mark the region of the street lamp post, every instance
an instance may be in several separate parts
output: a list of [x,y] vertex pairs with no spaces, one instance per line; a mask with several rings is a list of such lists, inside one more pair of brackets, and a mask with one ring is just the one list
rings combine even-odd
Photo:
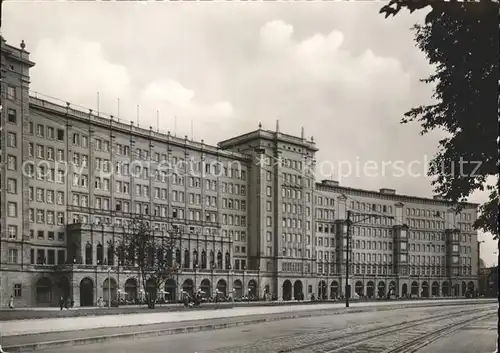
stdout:
[[483,240],[479,241],[478,240],[477,256],[478,260],[477,258],[477,266],[479,272],[480,264],[480,248],[482,243],[485,243],[485,241]]
[[215,264],[212,261],[210,266],[211,268],[211,287],[213,287],[209,290],[211,290],[210,296],[214,295],[215,289],[214,291],[214,287],[215,286],[216,289],[216,284],[214,286],[214,273]]
[[111,280],[110,275],[111,269],[112,268],[108,267],[108,308],[111,308]]
[[257,296],[258,300],[260,300],[260,266],[259,264],[257,268],[258,276],[258,281]]
[[229,287],[230,289],[230,284],[231,280],[230,282],[231,268],[232,268],[231,264],[228,264],[227,267],[228,275],[227,273],[228,278],[226,291],[226,295],[229,296],[230,292]]
[[194,265],[194,285],[196,291],[197,289],[197,271],[198,265],[196,262]]
[[327,298],[325,299],[330,300],[331,298],[331,290],[329,280],[329,273],[330,267],[329,269],[329,264],[328,259],[325,264],[326,268],[326,278],[327,276],[326,285],[326,294]]
[[246,266],[243,266],[243,282],[242,287],[243,285],[242,292],[242,293],[246,295],[247,294],[245,288],[245,278]]
[[346,240],[347,238],[346,247],[346,273],[345,294],[345,303],[347,309],[349,306],[349,296],[350,292],[349,283],[349,248],[350,238],[351,216],[351,211],[347,211],[347,225]]

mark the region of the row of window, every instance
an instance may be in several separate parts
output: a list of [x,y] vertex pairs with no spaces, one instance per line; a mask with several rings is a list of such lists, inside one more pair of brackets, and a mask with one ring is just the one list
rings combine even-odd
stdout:
[[[353,223],[360,224],[364,224],[381,225],[392,226],[394,222],[394,219],[390,216],[382,216],[376,215],[379,217],[366,217],[366,215],[353,215],[353,220],[352,218]],[[351,227],[353,228],[357,228],[356,225],[355,227]]]
[[445,222],[443,221],[437,221],[431,220],[433,221],[427,220],[428,221],[418,219],[414,219],[408,218],[407,220],[406,218],[406,223],[409,227],[413,228],[424,229],[439,229],[441,230],[446,229],[445,226]]
[[58,225],[62,226],[65,225],[65,217],[64,212],[56,212],[49,210],[40,209],[36,209],[30,208],[28,214],[29,222],[34,224],[35,220],[35,214],[36,216],[36,223],[41,224],[54,225]]
[[393,212],[392,206],[383,205],[379,204],[365,202],[351,201],[350,206],[351,210],[357,210],[365,212],[371,211],[374,212],[392,214]]
[[[183,157],[172,156],[171,161],[173,167],[184,170],[187,165],[191,165],[191,169],[194,171],[201,171],[203,165],[204,173],[215,175],[219,173],[217,166],[212,163],[198,162],[193,159],[186,161]],[[165,163],[169,160],[167,154],[162,154],[158,152],[152,152],[150,157],[150,151],[145,149],[137,148],[135,150],[134,157],[139,160],[152,161],[159,163]],[[246,171],[233,168],[223,167],[223,176],[245,180],[246,180]],[[109,142],[98,138],[94,139],[94,149],[98,151],[109,152]],[[84,148],[88,147],[87,136],[74,133],[73,136],[73,144]],[[126,145],[116,144],[115,153],[122,156],[130,156],[130,147]]]
[[[44,166],[39,166],[37,169],[38,180],[54,182],[54,180],[58,183],[63,184],[65,181],[64,171],[58,171],[58,175],[55,175],[55,169],[46,170]],[[88,175],[82,174],[74,174],[72,186],[80,188],[88,188]],[[96,177],[95,180],[95,189],[100,190],[109,191],[110,187],[110,180],[106,178]],[[135,196],[150,198],[150,191],[149,186],[143,185],[135,185]],[[129,194],[130,186],[129,182],[115,181],[115,189],[116,193]],[[161,199],[167,199],[167,189],[163,188],[155,187],[153,197]],[[182,191],[173,190],[172,195],[173,201],[180,202],[184,202],[184,192]],[[190,194],[190,203],[201,204],[201,195],[197,194]],[[8,180],[8,187],[13,193],[17,188],[17,182],[12,178]],[[209,201],[205,201],[206,205],[216,206],[216,199],[213,195]],[[32,176],[33,174],[33,170],[31,165],[28,165],[27,175]],[[241,191],[245,191],[242,186]]]
[[[33,143],[29,143],[28,148],[28,156],[33,159],[36,156],[36,158],[51,161],[56,161],[61,162],[65,161],[65,153],[63,149],[56,149],[52,147],[46,147],[37,143],[36,148],[36,154],[35,153],[35,146]],[[85,166],[87,163],[89,159],[85,158]]]
[[[36,157],[40,159],[45,159],[50,161],[54,161],[56,156],[54,147],[47,147],[36,144]],[[94,166],[95,170],[107,173],[111,172],[111,161],[96,156]],[[116,175],[130,176],[130,166],[129,161],[116,161],[114,171]],[[73,165],[88,168],[88,155],[73,152]],[[135,167],[133,176],[136,178],[150,179],[149,167],[140,166],[136,165]],[[167,171],[165,170],[154,169],[153,175],[155,180],[158,181],[167,182]],[[200,187],[201,178],[189,177],[189,187]],[[205,188],[208,190],[216,190],[216,181],[206,180]],[[64,150],[60,149],[57,149],[57,162],[65,162]],[[172,178],[173,184],[177,184],[184,185],[183,177],[175,175]],[[34,158],[34,143],[29,143],[29,156]],[[11,147],[16,147],[16,143],[15,134],[9,137]]]
[[[8,225],[7,228],[8,238],[12,240],[18,240],[20,236],[19,229],[17,225]],[[47,239],[45,236],[45,231],[43,230],[36,231],[38,240],[56,240],[54,231],[47,231]],[[57,235],[58,235],[57,240],[60,241],[65,241],[65,232],[58,232]],[[35,239],[35,230],[29,229],[30,239]],[[45,220],[45,216],[43,213],[40,217],[41,220]],[[54,212],[49,211],[51,215],[53,221],[54,218]],[[61,216],[58,212],[57,217]],[[30,209],[30,218],[32,213]],[[37,212],[37,219],[39,217]],[[43,223],[42,221],[38,223]],[[44,212],[43,210],[40,211]]]
[[247,225],[246,220],[246,216],[232,215],[223,214],[222,217],[222,224],[225,225],[245,226]]
[[[302,214],[302,206],[300,205],[288,203],[282,203],[282,211],[283,213]],[[266,201],[266,211],[271,212],[272,210],[272,201]],[[306,216],[310,216],[310,208],[306,206]]]
[[[311,258],[311,250],[306,248],[304,253],[303,250],[304,249],[296,248],[285,247],[281,249],[281,256],[292,257],[301,258],[305,257],[306,258]],[[266,256],[272,257],[272,247],[268,246],[266,250]]]
[[56,251],[55,249],[51,249],[39,248],[35,249],[31,248],[30,251],[30,264],[47,265],[56,265],[54,264],[63,265],[66,261],[66,252],[63,248]]
[[[291,228],[302,229],[302,222],[300,219],[288,218],[283,218],[282,222],[282,226],[285,228]],[[310,230],[310,222],[305,222],[309,225],[307,230]]]
[[[303,191],[294,189],[282,187],[282,197],[284,198],[301,200],[302,198],[302,192]],[[310,203],[310,194],[306,192],[306,201]],[[269,186],[268,188],[267,196],[272,196],[271,190]]]
[[[302,242],[302,234],[283,233],[282,236],[282,242],[283,244],[288,243],[292,243],[301,244]],[[305,235],[304,237],[306,244],[306,245],[310,245],[311,237],[310,235]],[[267,236],[267,241],[270,242],[272,241],[272,233],[268,231]]]
[[[222,208],[228,209],[232,209],[237,210],[246,211],[246,201],[244,200],[236,200],[228,199],[224,198],[222,204]],[[206,201],[208,199],[207,197]]]
[[246,233],[245,231],[231,230],[222,230],[222,236],[224,237],[228,237],[233,240],[236,241],[246,242],[247,241],[246,237]]
[[[199,210],[195,210],[189,209],[187,213],[187,220],[211,222],[214,223],[218,222],[218,217],[217,212],[205,211],[205,219],[201,218],[202,212]],[[222,224],[225,225],[246,227],[246,216],[222,214]],[[148,204],[135,203],[135,213],[138,214],[149,215],[150,213],[149,209],[150,205]],[[87,214],[79,214],[75,213],[73,216],[73,223],[89,224],[89,218]],[[153,206],[153,215],[157,217],[167,217],[168,211],[167,207]],[[185,210],[182,208],[178,208],[172,207],[172,218],[180,219],[185,219]],[[128,212],[129,207],[129,203],[125,201],[117,201],[118,208],[124,212]],[[117,218],[115,222],[116,225],[121,226],[124,224],[123,220]],[[111,220],[103,222],[105,224],[110,224]],[[99,217],[98,223],[101,224],[102,219]]]
[[296,184],[294,185],[301,186],[302,184],[302,176],[300,175],[293,174],[287,173],[283,173],[283,178],[282,176],[284,183]]
[[[168,206],[153,205],[153,214],[150,213],[150,204],[135,202],[135,214],[150,215],[157,217],[168,218]],[[224,224],[240,226],[246,226],[246,217],[244,216],[223,215]],[[126,201],[116,200],[116,211],[127,213],[130,213],[130,203]],[[202,221],[202,213],[200,210],[190,209],[187,212],[187,220]],[[172,207],[172,218],[181,219],[185,219],[185,210],[181,208]],[[218,218],[217,212],[205,211],[204,221],[216,223]],[[73,217],[73,223],[77,223],[88,224],[88,215],[81,215],[75,214]],[[109,200],[107,199],[96,198],[96,206],[102,206],[102,210],[106,210],[109,205]],[[117,219],[116,224],[120,226],[125,223],[121,220]],[[103,222],[110,225],[111,221],[107,222]],[[99,218],[99,224],[101,224],[101,218]],[[102,200],[102,204],[98,202]]]
[[234,249],[234,253],[236,254],[240,253],[242,254],[246,254],[246,247],[244,246],[235,246]]
[[463,231],[467,231],[469,232],[473,231],[473,227],[471,223],[463,223],[459,222],[458,224],[458,228]]
[[315,199],[315,204],[319,206],[335,207],[335,200],[334,198],[330,198],[323,196],[316,196]]
[[[35,232],[38,240],[49,240],[53,241],[56,240],[55,236],[56,232],[52,231],[37,230],[29,229],[30,239],[35,239]],[[64,242],[65,238],[65,232],[57,232],[57,237],[57,241]]]
[[[63,249],[58,250],[52,249],[37,248],[37,249],[32,248],[30,251],[30,264],[47,265],[64,264],[66,260],[65,250]],[[20,264],[21,258],[19,249],[15,248],[8,248],[8,264]]]
[[[36,179],[43,181],[56,182],[61,184],[65,184],[65,177],[68,171],[52,168],[42,165],[36,167]],[[227,183],[222,183],[221,192],[245,196],[246,194],[246,186],[237,184]],[[72,185],[75,187],[87,188],[89,179],[88,174],[74,173]],[[95,177],[95,189],[102,189],[108,191],[110,188],[109,179],[105,178]],[[35,164],[29,163],[22,167],[29,178],[35,177]],[[13,155],[8,155],[8,170],[17,171],[17,157]],[[184,178],[174,174],[172,176],[172,185],[183,185]],[[200,183],[200,178],[189,177],[190,187],[199,187]],[[206,180],[207,190],[216,190],[217,186],[217,181]],[[149,179],[149,169],[137,166],[142,172],[144,179]],[[121,181],[117,181],[116,189],[121,191]],[[155,173],[155,180],[160,181],[160,172]],[[74,162],[79,163],[80,159],[80,155],[76,155]],[[124,175],[128,175],[128,170],[124,167],[122,171]],[[87,162],[85,158],[82,159],[86,167]],[[128,193],[128,188],[122,192]],[[166,181],[166,173],[164,172],[165,177],[163,181]]]
[[281,162],[281,166],[284,167],[294,169],[300,171],[301,171],[303,167],[303,163],[302,161],[294,160],[286,158],[280,158]]
[[302,272],[304,268],[303,264],[302,263],[288,262],[282,262],[281,267],[282,272]]
[[[50,126],[45,126],[41,124],[36,124],[36,136],[60,141],[64,141],[64,129],[57,129],[57,135],[56,133],[56,129]],[[88,148],[89,144],[89,139],[87,135],[77,133],[73,133],[72,141],[74,146],[85,148]],[[227,170],[227,167],[224,167],[224,176],[246,180],[246,172],[239,169],[233,169]],[[110,152],[110,145],[109,141],[96,138],[94,141],[94,149],[97,151]],[[137,148],[135,152],[135,156],[137,159],[150,160],[149,151]],[[117,154],[126,156],[130,155],[129,150],[129,146],[117,144],[116,151]],[[154,161],[158,162],[167,160],[167,154],[162,154],[155,152],[152,157]],[[13,123],[17,123],[17,112],[12,108],[9,112],[9,122]],[[217,172],[213,165],[209,164],[205,164],[205,173],[209,172],[216,174]],[[184,159],[175,157],[171,158],[175,165],[183,164]],[[35,136],[35,126],[33,122],[29,122],[29,133]],[[200,167],[201,163],[198,161],[196,169],[201,169]]]
[[[351,273],[358,275],[366,275],[364,274],[373,275],[392,275],[393,271],[392,264],[380,265],[363,265],[353,264],[350,269]],[[345,272],[345,265],[341,264],[339,272],[338,266],[335,264],[322,264],[318,264],[317,272],[324,275],[328,274],[332,275]]]
[[[444,217],[444,212],[440,211],[425,210],[421,209],[411,208],[407,208],[406,211],[406,215],[409,216],[421,217],[432,218],[440,218]],[[465,221],[471,221],[473,216],[469,213],[460,213],[458,217],[460,220]]]
[[333,221],[335,220],[335,210],[321,209],[316,208],[315,212],[316,214],[316,219],[321,219]]
[[65,138],[64,139],[65,133],[64,129],[58,128],[57,129],[51,126],[46,126],[42,124],[36,124],[36,133],[35,130],[35,124],[29,120],[28,125],[28,133],[31,135],[35,135],[41,138],[45,138],[61,142],[64,142]]

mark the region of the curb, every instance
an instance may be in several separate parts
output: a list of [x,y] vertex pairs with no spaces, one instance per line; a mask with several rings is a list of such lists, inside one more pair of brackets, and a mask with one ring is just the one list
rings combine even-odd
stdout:
[[[125,306],[118,308],[94,308],[82,310],[50,311],[24,310],[8,310],[0,308],[0,321],[14,321],[38,319],[47,319],[81,317],[89,317],[115,315],[142,314],[152,311],[143,306],[139,307],[128,308]],[[310,305],[313,307],[316,305],[342,303],[343,300],[337,301],[328,300],[324,301],[306,301],[302,302],[292,301],[270,302],[261,301],[249,302],[235,302],[234,305],[230,302],[225,302],[220,304],[220,308],[261,307],[277,307],[301,305]],[[166,313],[187,311],[181,304],[170,306],[157,306],[153,312],[161,312]],[[215,309],[215,305],[211,303],[206,303],[195,310],[211,310]],[[381,302],[391,302],[388,300],[373,300],[369,301],[363,300],[361,301],[352,301],[362,303],[375,304]],[[451,300],[446,298],[433,298],[432,301],[438,302]],[[419,303],[421,299],[411,299],[410,301],[415,304]],[[455,300],[463,300],[463,298],[458,298]]]
[[[338,314],[367,312],[380,311],[388,311],[402,308],[399,306],[387,306],[383,307],[371,306],[373,307],[335,309],[330,311],[320,310],[285,315],[252,319],[241,322],[230,322],[215,324],[204,324],[181,327],[160,329],[145,331],[141,331],[126,333],[70,339],[66,339],[54,341],[40,342],[14,346],[7,346],[3,347],[8,353],[33,351],[45,349],[66,347],[99,343],[109,342],[126,339],[136,339],[167,335],[173,335],[185,333],[193,333],[205,331],[217,330],[270,322],[330,315]],[[456,303],[433,303],[431,304],[417,304],[407,306],[403,308],[412,308],[460,305]],[[464,303],[461,305],[492,304],[490,302],[484,303],[471,302],[469,303]],[[226,318],[229,320],[235,318]]]

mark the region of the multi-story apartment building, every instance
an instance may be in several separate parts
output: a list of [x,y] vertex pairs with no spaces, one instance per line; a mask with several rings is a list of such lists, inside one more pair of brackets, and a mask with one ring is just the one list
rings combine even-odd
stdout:
[[[413,294],[419,296],[464,295],[467,290],[477,288],[477,236],[471,226],[477,216],[477,205],[468,203],[459,215],[441,200],[398,195],[394,190],[367,191],[343,187],[332,181],[315,182],[316,146],[314,140],[280,133],[278,123],[275,131],[261,129],[229,139],[214,146],[139,127],[133,123],[34,96],[29,95],[29,71],[34,65],[22,43],[19,49],[1,39],[1,144],[0,205],[2,214],[0,240],[0,271],[2,306],[12,294],[18,306],[55,306],[60,296],[68,296],[78,305],[94,305],[98,297],[136,299],[144,291],[136,267],[117,262],[109,241],[127,231],[127,223],[138,214],[144,216],[158,233],[175,227],[181,231],[181,238],[175,252],[181,271],[165,284],[164,295],[169,299],[177,298],[181,290],[192,291],[198,288],[209,293],[215,289],[238,296],[248,292],[260,297],[266,292],[287,300],[300,296],[333,297],[355,292],[369,296],[385,295],[391,290],[398,295]],[[351,279],[346,287],[346,258],[349,253]],[[348,214],[352,222],[348,235],[346,225]]]

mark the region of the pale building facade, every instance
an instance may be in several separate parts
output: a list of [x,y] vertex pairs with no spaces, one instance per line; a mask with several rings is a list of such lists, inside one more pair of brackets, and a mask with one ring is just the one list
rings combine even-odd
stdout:
[[215,289],[240,296],[248,292],[260,298],[266,292],[287,300],[303,295],[335,297],[345,293],[346,221],[348,211],[381,216],[352,226],[350,256],[351,292],[372,296],[394,289],[397,294],[416,293],[420,295],[463,295],[462,286],[477,288],[477,234],[470,228],[477,215],[476,206],[471,204],[457,217],[442,201],[398,195],[389,189],[376,192],[346,188],[329,181],[315,184],[315,141],[305,138],[303,130],[300,137],[262,129],[224,141],[215,146],[136,126],[131,122],[76,109],[70,103],[64,104],[29,95],[29,69],[34,66],[25,50],[8,45],[2,40],[1,192],[0,285],[3,305],[12,294],[17,306],[55,306],[62,295],[83,306],[95,305],[98,298],[124,298],[132,302],[144,292],[137,269],[131,264],[119,263],[109,247],[109,241],[126,230],[127,222],[134,216],[143,215],[159,233],[176,225],[183,235],[174,253],[182,271],[165,284],[166,299],[177,299],[181,290],[193,291],[199,288],[210,294]]

